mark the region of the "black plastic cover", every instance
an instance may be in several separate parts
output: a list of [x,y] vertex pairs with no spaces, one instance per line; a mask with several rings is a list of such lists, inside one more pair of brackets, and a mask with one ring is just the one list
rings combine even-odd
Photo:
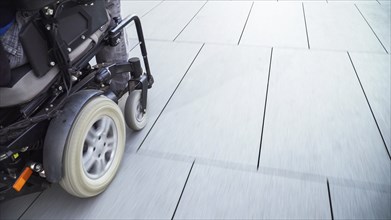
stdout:
[[61,38],[65,41],[69,48],[73,49],[80,45],[83,41],[82,34],[86,37],[90,36],[94,33],[108,21],[107,14],[105,6],[105,1],[95,1],[94,5],[88,5],[78,4],[75,2],[71,2],[68,4],[66,4],[63,10],[60,15],[56,18],[58,22],[58,27],[60,34]]
[[[81,5],[76,2],[78,1],[72,1],[64,5],[64,6],[55,18],[57,25],[59,36],[56,40],[60,43],[62,50],[64,50],[68,53],[78,47],[82,43],[84,39],[90,36],[108,21],[107,13],[105,7],[105,1],[97,1],[92,5]],[[54,57],[52,47],[49,43],[54,41],[47,39],[49,29],[47,31],[38,16],[29,22],[22,30],[20,34],[20,39],[25,53],[33,69],[36,76],[40,77],[46,74],[51,68],[50,64],[53,60],[56,64],[58,62],[50,57]],[[69,52],[67,48],[71,49]]]
[[37,77],[41,77],[47,73],[50,69],[48,53],[48,43],[44,35],[37,26],[34,22],[29,22],[22,30],[20,33],[20,40],[23,47],[24,52],[31,66],[34,71],[34,73]]

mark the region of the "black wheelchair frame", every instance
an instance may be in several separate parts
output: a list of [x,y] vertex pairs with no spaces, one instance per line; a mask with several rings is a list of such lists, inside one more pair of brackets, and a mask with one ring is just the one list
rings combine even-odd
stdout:
[[[62,146],[55,147],[51,146],[47,147],[44,141],[51,120],[61,115],[65,104],[77,94],[81,105],[92,96],[103,94],[117,103],[122,94],[136,90],[141,90],[141,104],[144,111],[147,106],[147,92],[154,82],[150,69],[142,27],[139,17],[135,15],[130,16],[122,20],[116,18],[111,28],[103,34],[103,40],[101,41],[74,63],[70,63],[67,57],[66,49],[59,40],[55,29],[56,23],[51,17],[62,4],[58,3],[55,8],[46,6],[41,12],[45,16],[43,27],[53,27],[47,29],[52,39],[52,46],[58,50],[54,52],[61,71],[58,78],[47,90],[26,104],[21,108],[13,108],[0,109],[0,202],[14,197],[41,191],[49,187],[50,183],[57,183],[62,176],[61,161],[63,150]],[[115,64],[98,64],[92,68],[89,64],[90,60],[105,46],[115,46],[119,43],[122,30],[134,21],[145,69],[145,74],[138,58],[131,58],[127,62]],[[110,81],[114,75],[129,72],[132,77],[123,93],[118,95],[114,94],[109,88]],[[20,192],[14,191],[13,186],[18,177],[27,166],[34,172]],[[82,92],[93,88],[95,92]],[[15,113],[15,109],[20,111]],[[5,125],[1,126],[2,121]],[[74,1],[70,0],[64,2]]]

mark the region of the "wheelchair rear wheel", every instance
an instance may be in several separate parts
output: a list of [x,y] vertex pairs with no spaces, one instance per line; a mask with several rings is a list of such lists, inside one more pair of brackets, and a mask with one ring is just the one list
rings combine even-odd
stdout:
[[124,153],[126,136],[125,131],[125,122],[120,108],[112,101],[104,96],[100,96],[92,99],[81,109],[69,132],[64,152],[63,166],[64,174],[60,184],[68,193],[81,198],[94,196],[99,194],[105,190],[115,176],[118,169]]

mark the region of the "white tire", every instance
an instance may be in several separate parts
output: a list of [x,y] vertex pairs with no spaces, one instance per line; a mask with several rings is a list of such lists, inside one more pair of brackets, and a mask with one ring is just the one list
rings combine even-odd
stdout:
[[148,117],[147,112],[147,111],[144,112],[140,109],[142,108],[141,103],[141,90],[133,90],[135,91],[131,92],[127,98],[125,106],[124,114],[127,125],[132,129],[136,131],[138,131],[142,129],[146,126]]
[[124,153],[126,136],[124,119],[120,108],[112,101],[105,97],[101,96],[92,99],[81,109],[69,132],[64,152],[63,161],[63,177],[60,182],[61,187],[72,195],[83,198],[90,197],[97,195],[104,191],[116,175],[118,169]]

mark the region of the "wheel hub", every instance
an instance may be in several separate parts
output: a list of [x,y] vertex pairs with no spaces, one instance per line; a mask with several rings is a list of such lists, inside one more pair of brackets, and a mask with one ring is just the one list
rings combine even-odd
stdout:
[[89,130],[85,139],[84,144],[82,156],[83,165],[83,169],[85,173],[89,178],[93,179],[97,179],[103,176],[111,166],[117,147],[117,137],[118,133],[114,122],[109,116],[104,116],[96,121],[93,125]]
[[136,117],[137,121],[142,122],[143,120],[143,118],[145,114],[143,110],[142,111],[142,106],[140,102],[139,102],[137,106]]

